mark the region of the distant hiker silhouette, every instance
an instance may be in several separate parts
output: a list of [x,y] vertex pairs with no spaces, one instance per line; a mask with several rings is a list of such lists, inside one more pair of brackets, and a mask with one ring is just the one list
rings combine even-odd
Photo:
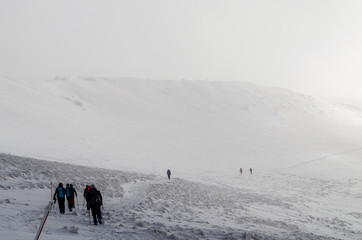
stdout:
[[243,171],[241,167],[240,170],[241,175]]
[[94,221],[94,225],[97,225],[97,219],[100,225],[101,223],[102,225],[102,220],[101,211],[100,207],[103,205],[102,202],[102,196],[100,192],[100,191],[97,190],[93,184],[87,195],[87,200],[88,204],[92,211],[93,221]]
[[55,204],[56,202],[56,197],[57,197],[60,213],[63,214],[65,213],[65,198],[66,192],[65,188],[64,188],[62,183],[59,183],[59,184],[55,192],[53,198]]
[[168,178],[169,180],[171,176],[171,172],[168,168],[167,173]]
[[250,174],[252,174],[252,170],[253,171],[251,167],[250,169]]

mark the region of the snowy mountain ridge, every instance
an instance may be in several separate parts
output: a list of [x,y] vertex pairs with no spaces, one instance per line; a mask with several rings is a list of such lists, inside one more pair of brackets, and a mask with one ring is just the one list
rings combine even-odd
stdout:
[[[207,166],[211,166],[225,172],[244,166],[254,166],[260,168],[286,167],[311,158],[316,158],[337,152],[359,148],[359,137],[355,129],[361,129],[361,118],[352,112],[305,95],[286,90],[261,86],[250,83],[234,82],[190,81],[158,81],[154,80],[81,78],[75,79],[57,78],[47,81],[27,81],[2,78],[0,82],[0,128],[3,137],[0,141],[0,152],[10,153],[90,166],[135,170],[151,173],[159,173],[159,169],[169,168],[178,169],[183,175],[211,171]],[[348,136],[342,142],[340,136]],[[304,148],[309,148],[307,157]]]

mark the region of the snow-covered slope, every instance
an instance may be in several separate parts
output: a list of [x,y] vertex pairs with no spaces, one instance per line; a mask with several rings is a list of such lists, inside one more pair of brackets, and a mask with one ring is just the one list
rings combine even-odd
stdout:
[[227,175],[241,167],[253,167],[259,171],[288,167],[336,153],[358,149],[362,144],[360,132],[362,128],[362,120],[358,115],[348,114],[339,110],[339,106],[333,106],[309,96],[295,93],[285,90],[260,86],[249,83],[231,82],[187,81],[159,81],[128,79],[94,79],[90,78],[68,79],[59,78],[49,81],[26,81],[1,78],[0,83],[0,130],[2,134],[0,141],[0,152],[10,153],[90,166],[135,170],[152,173],[164,172],[165,168],[172,168],[182,175],[192,176],[203,174]]
[[[94,79],[90,78],[68,79],[59,78],[49,81],[29,81],[0,78],[0,146],[1,162],[0,204],[3,210],[0,220],[0,232],[9,239],[27,239],[35,235],[42,211],[49,198],[49,181],[73,182],[78,189],[90,181],[101,188],[105,196],[107,207],[105,211],[107,226],[96,230],[89,226],[85,215],[60,215],[52,211],[45,233],[46,239],[156,239],[328,239],[361,240],[362,210],[360,206],[362,187],[361,169],[362,131],[361,104],[336,101],[330,103],[308,96],[281,89],[236,82],[181,81],[159,81],[128,79]],[[12,156],[7,153],[55,161],[49,162]],[[167,168],[172,169],[172,178],[169,182],[165,176]],[[253,174],[248,173],[249,166],[254,169]],[[239,167],[245,170],[240,176]]]

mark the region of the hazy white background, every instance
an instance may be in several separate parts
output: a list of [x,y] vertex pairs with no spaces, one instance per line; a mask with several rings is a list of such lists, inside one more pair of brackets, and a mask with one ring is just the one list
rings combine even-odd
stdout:
[[41,0],[0,0],[0,76],[28,79],[46,79],[58,76],[130,77],[160,79],[198,79],[247,81],[286,88],[320,96],[333,96],[358,97],[362,87],[361,71],[362,49],[362,1],[321,0],[317,1],[266,1],[184,0],[180,1],[160,0],[134,0],[130,1],[114,0],[63,0],[59,1]]
[[[48,180],[73,182],[78,187],[90,182],[100,186],[105,197],[105,226],[96,231],[89,224],[86,215],[62,215],[52,212],[43,234],[44,239],[117,239],[121,236],[126,239],[190,239],[195,237],[217,239],[235,238],[272,239],[361,239],[362,233],[362,175],[362,111],[361,102],[322,101],[318,98],[279,89],[239,82],[173,81],[155,81],[162,79],[197,79],[247,81],[286,88],[319,96],[359,97],[361,86],[362,1],[280,1],[148,0],[110,1],[74,0],[70,1],[0,0],[0,153],[0,187],[0,231],[4,239],[30,239],[34,236],[49,195]],[[112,169],[131,170],[138,173],[119,173],[29,160],[28,157]],[[172,172],[172,181],[167,179],[165,174],[168,167]],[[8,153],[27,157],[17,159]],[[153,173],[152,178],[139,173]],[[250,166],[254,171],[252,175],[247,172]],[[99,79],[103,77],[132,77]],[[70,77],[64,80],[55,76]]]

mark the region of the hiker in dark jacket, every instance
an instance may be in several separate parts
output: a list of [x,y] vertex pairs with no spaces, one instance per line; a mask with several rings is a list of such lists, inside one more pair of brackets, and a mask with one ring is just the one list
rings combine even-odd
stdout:
[[171,172],[168,168],[167,173],[168,179],[170,179],[171,173]]
[[66,190],[66,194],[68,205],[69,211],[72,212],[72,208],[75,208],[74,197],[75,196],[77,196],[77,193],[75,189],[74,189],[72,184],[67,184]]
[[59,207],[60,213],[63,214],[65,213],[65,199],[66,191],[64,187],[63,189],[63,184],[61,183],[59,183],[58,187],[55,192],[53,198],[55,204],[56,202],[56,198],[57,196]]
[[73,188],[73,184],[70,184],[71,193],[71,197],[72,195],[74,198],[74,194],[77,198],[77,193],[74,187]]
[[83,196],[86,200],[88,191],[88,186],[87,184],[84,190]]
[[[91,186],[86,185],[85,189],[84,190],[83,196],[86,201],[87,205],[86,203],[87,209],[88,210],[90,210],[87,198],[88,193],[91,187]],[[84,203],[83,206],[84,208]]]
[[93,217],[94,225],[97,225],[97,219],[100,224],[102,224],[102,220],[101,211],[100,207],[103,205],[102,202],[102,196],[100,192],[96,189],[94,185],[92,185],[87,195],[87,203],[90,208],[91,208]]

